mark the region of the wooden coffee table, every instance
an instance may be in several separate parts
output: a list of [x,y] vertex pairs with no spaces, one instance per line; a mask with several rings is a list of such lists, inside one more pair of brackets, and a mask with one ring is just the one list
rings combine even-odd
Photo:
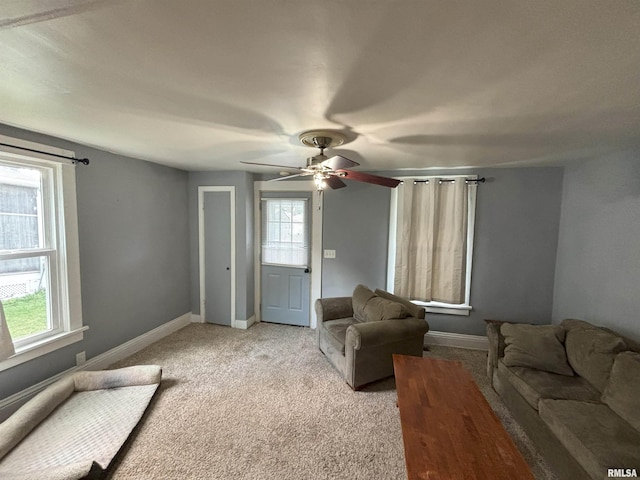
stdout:
[[407,470],[409,480],[469,480],[476,479],[499,480],[534,480],[530,469],[469,373],[463,366],[461,362],[393,354],[393,359]]

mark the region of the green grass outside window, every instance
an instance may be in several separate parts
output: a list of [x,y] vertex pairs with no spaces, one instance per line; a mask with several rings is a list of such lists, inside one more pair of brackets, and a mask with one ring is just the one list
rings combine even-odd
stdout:
[[9,299],[2,302],[9,330],[14,341],[18,339],[44,331],[48,328],[47,322],[46,301],[45,291],[41,290],[36,293],[17,298]]

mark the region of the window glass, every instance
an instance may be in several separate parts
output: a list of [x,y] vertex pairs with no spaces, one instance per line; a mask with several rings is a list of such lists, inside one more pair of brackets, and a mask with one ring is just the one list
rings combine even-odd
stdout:
[[52,316],[51,287],[51,272],[52,252],[43,247],[50,242],[46,239],[47,225],[53,221],[45,217],[43,203],[44,191],[50,178],[47,169],[18,167],[0,164],[0,251],[4,254],[0,262],[0,300],[3,304],[9,330],[15,343],[29,337],[49,332],[57,327],[57,320]]
[[269,198],[263,200],[263,227],[262,264],[270,264],[292,266],[308,266],[308,236],[306,223],[307,209],[307,199],[285,199]]

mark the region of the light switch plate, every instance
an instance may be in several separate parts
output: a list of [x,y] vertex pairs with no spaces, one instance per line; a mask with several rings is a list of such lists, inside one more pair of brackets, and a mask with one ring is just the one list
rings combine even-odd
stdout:
[[324,258],[328,259],[332,259],[336,258],[336,250],[331,250],[325,249],[324,252]]

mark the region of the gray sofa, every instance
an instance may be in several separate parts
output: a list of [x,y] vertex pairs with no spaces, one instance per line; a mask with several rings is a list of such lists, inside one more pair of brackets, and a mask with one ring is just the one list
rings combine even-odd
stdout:
[[392,353],[421,356],[423,352],[424,337],[429,327],[425,317],[424,309],[402,298],[381,290],[372,291],[363,285],[358,285],[355,289],[352,297],[338,297],[317,299],[315,305],[317,316],[317,345],[330,362],[342,375],[350,387],[356,390],[367,384],[393,375],[393,366]]
[[493,386],[520,425],[524,428],[543,456],[561,479],[603,479],[609,476],[609,469],[624,469],[617,472],[632,473],[634,468],[640,476],[640,352],[640,344],[611,331],[580,320],[566,319],[559,325],[528,325],[486,320],[489,345],[487,372]]

